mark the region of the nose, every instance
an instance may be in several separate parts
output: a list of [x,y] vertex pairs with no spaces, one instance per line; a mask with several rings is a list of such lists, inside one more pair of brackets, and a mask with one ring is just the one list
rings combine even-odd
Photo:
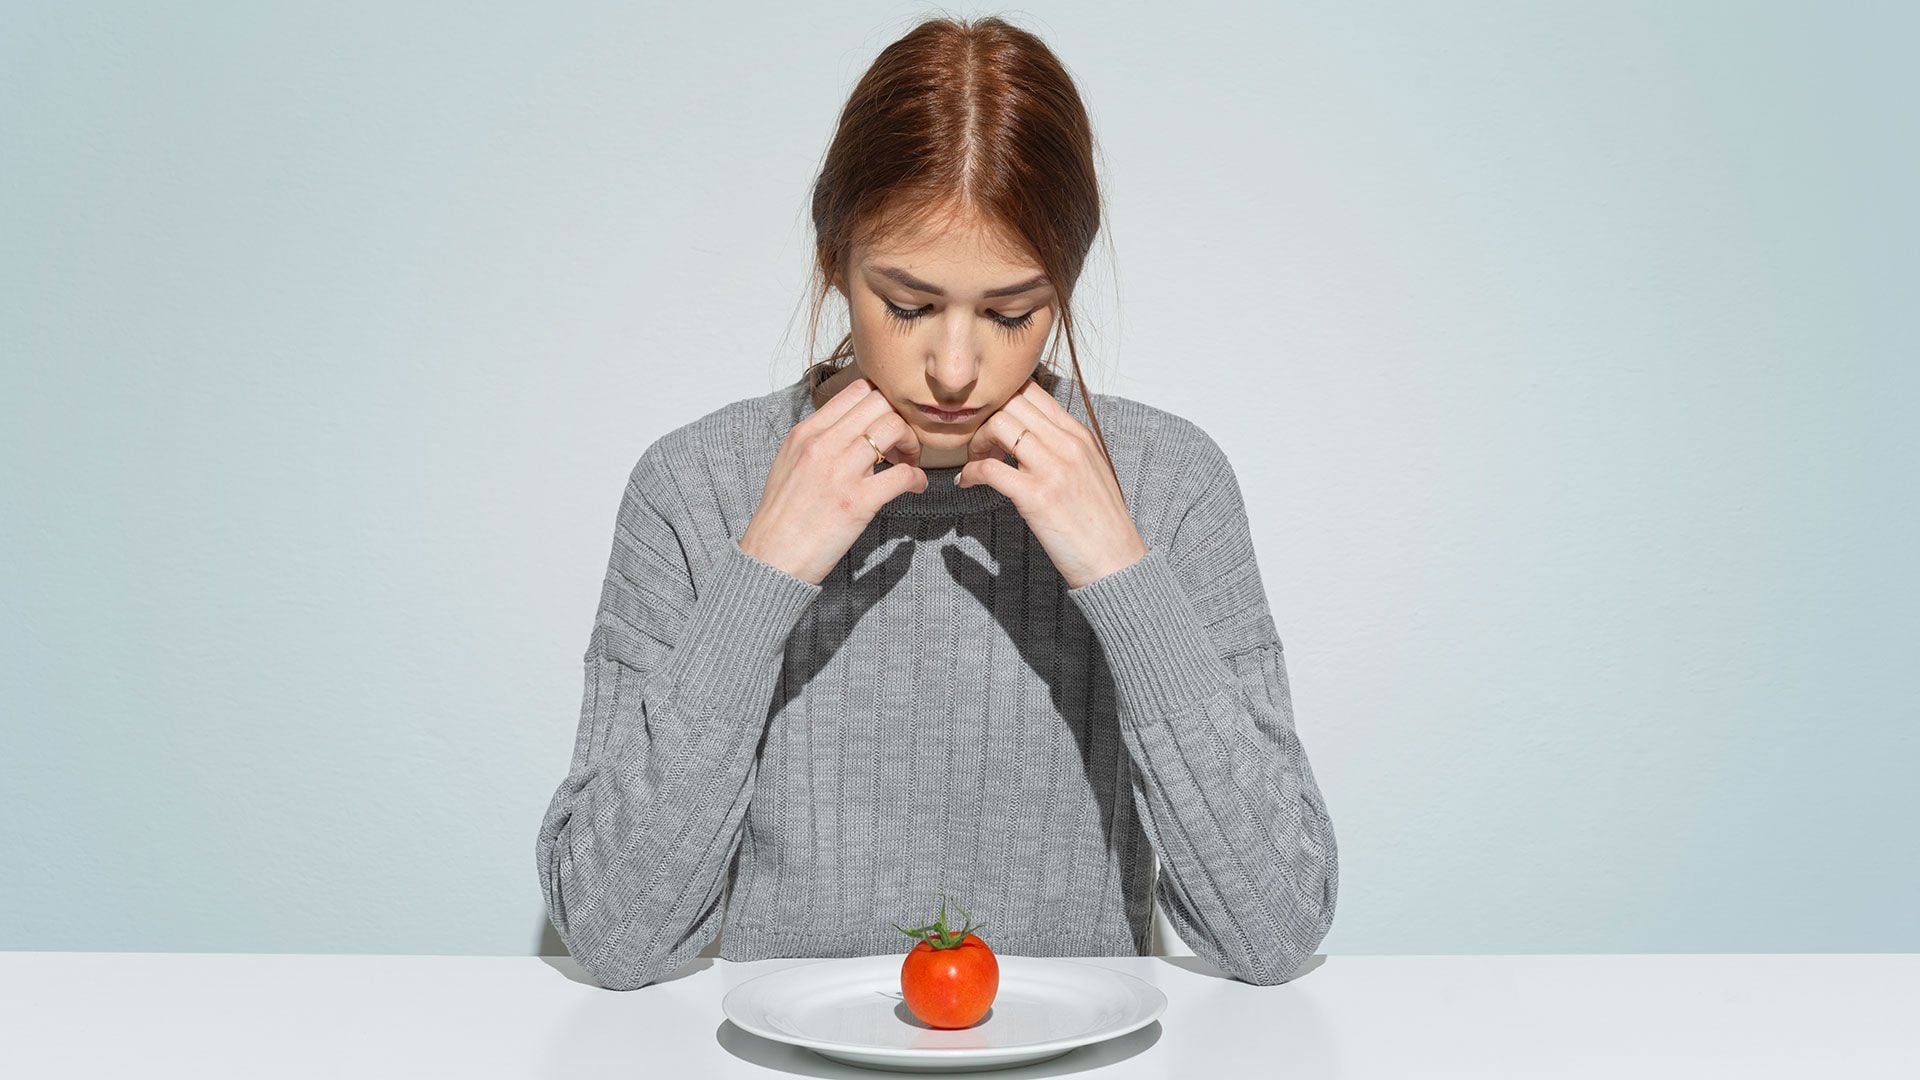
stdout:
[[980,366],[969,330],[962,320],[952,320],[936,343],[934,351],[928,358],[928,377],[930,386],[940,402],[963,405],[977,380]]

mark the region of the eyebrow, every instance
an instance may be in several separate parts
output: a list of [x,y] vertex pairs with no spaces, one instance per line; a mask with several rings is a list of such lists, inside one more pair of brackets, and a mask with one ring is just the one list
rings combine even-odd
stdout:
[[[874,266],[873,271],[893,280],[910,289],[939,296],[947,295],[943,289],[930,283],[919,280],[903,269],[884,266]],[[1029,291],[1047,283],[1046,275],[1042,274],[1022,282],[989,290],[984,293],[982,297],[991,298],[1015,295]]]

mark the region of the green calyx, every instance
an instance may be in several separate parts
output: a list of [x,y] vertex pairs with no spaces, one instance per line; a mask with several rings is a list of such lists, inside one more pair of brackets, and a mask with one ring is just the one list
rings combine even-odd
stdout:
[[947,898],[943,898],[939,917],[929,925],[910,929],[894,924],[895,929],[912,938],[925,941],[934,949],[945,949],[958,947],[972,933],[984,928],[986,924],[973,925],[964,908],[954,905],[963,916],[964,926],[957,930],[949,930],[947,923]]

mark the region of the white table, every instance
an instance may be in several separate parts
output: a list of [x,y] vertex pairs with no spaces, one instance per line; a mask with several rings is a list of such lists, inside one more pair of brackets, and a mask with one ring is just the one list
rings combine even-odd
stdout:
[[[1920,955],[1332,956],[1282,986],[1258,987],[1222,978],[1194,958],[1088,958],[1156,982],[1169,996],[1168,1012],[1146,1030],[1032,1066],[976,1075],[1011,1078],[1085,1073],[1106,1077],[1742,1077],[1920,1077]],[[719,1007],[723,992],[749,977],[803,960],[738,963],[703,958],[665,982],[623,993],[584,984],[569,959],[514,957],[85,953],[0,953],[0,1076],[493,1077],[871,1077],[880,1075],[752,1036],[726,1021]]]

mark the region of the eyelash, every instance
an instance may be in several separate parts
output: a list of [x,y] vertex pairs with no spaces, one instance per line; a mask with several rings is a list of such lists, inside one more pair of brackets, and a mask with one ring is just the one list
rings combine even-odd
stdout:
[[[989,313],[994,322],[1010,336],[1016,336],[1030,326],[1033,320],[1033,310],[1016,318],[1009,318],[996,313]],[[906,309],[899,308],[890,301],[882,297],[882,301],[889,316],[902,326],[907,326],[924,316],[930,308]]]

